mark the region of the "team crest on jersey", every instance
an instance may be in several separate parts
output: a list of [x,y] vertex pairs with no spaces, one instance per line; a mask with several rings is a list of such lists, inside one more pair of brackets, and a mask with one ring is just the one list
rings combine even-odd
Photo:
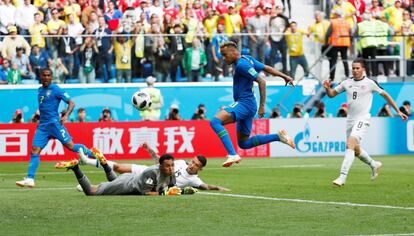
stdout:
[[150,178],[148,178],[145,183],[149,185],[152,185],[153,184],[153,180]]
[[248,70],[249,74],[252,74],[250,75],[255,76],[257,73],[255,69],[254,68],[251,68]]
[[52,91],[51,90],[47,90],[46,92],[46,96],[49,97],[51,95]]

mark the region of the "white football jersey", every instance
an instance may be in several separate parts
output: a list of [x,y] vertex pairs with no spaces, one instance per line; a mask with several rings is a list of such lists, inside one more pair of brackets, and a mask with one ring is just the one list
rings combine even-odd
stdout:
[[359,120],[365,120],[371,117],[370,111],[372,104],[373,92],[381,93],[383,90],[376,81],[370,79],[365,76],[362,80],[356,81],[352,78],[343,81],[334,89],[339,93],[346,92],[348,107],[348,113],[347,118],[352,121]]
[[190,175],[186,170],[188,166],[186,162],[183,160],[176,160],[174,163],[176,182],[176,186],[183,188],[189,186],[198,188],[199,186],[203,184],[203,181],[197,176],[199,175]]

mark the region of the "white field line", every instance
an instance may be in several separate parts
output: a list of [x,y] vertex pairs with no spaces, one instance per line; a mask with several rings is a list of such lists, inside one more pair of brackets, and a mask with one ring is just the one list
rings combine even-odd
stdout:
[[239,198],[248,199],[264,200],[273,201],[289,202],[304,203],[316,204],[335,205],[343,206],[360,207],[377,208],[388,209],[407,210],[414,211],[414,207],[407,207],[397,206],[385,205],[363,204],[347,202],[342,202],[322,201],[312,200],[300,199],[280,198],[249,195],[233,194],[216,193],[210,192],[199,192],[199,194],[205,195],[209,195],[227,197]]
[[[310,165],[291,165],[271,166],[263,166],[249,167],[251,166],[246,167],[240,166],[234,168],[243,169],[267,169],[288,168],[306,168],[323,167],[327,165],[312,164]],[[36,175],[60,175],[70,173],[72,172],[61,171],[59,172],[37,172]],[[0,172],[0,176],[24,176],[28,173],[11,173],[1,174]],[[82,171],[85,173],[104,173],[102,169],[97,171]],[[214,167],[212,168],[206,168],[209,170],[222,170],[226,168],[221,167]]]
[[18,187],[14,188],[6,189],[0,189],[0,192],[20,191],[52,191],[69,190],[76,190],[76,187],[74,183],[74,186],[70,187],[66,187],[52,188],[36,188],[36,187],[31,189],[29,188]]

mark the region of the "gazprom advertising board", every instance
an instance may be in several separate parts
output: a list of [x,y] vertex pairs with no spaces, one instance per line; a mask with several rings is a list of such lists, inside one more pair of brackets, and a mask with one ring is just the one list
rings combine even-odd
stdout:
[[[301,156],[305,157],[316,156],[339,156],[344,155],[346,148],[346,119],[342,118],[311,118],[309,119],[277,119],[269,120],[269,125],[270,133],[276,132],[281,129],[286,129],[291,137],[293,138],[297,149],[293,150],[289,147],[278,142],[270,144],[270,157],[282,157]],[[363,148],[372,155],[384,155],[409,154],[414,152],[414,119],[404,123],[400,118],[370,118],[370,126],[366,134],[361,143]]]

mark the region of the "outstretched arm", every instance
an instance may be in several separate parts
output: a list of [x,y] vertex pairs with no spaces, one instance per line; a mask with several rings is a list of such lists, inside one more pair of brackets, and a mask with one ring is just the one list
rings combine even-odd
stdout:
[[408,118],[407,115],[406,115],[399,110],[395,102],[391,96],[384,90],[379,94],[389,103],[387,104],[390,104],[401,118],[401,119],[405,121]]
[[273,75],[276,76],[283,78],[285,81],[286,85],[290,84],[290,85],[294,86],[293,81],[293,79],[289,76],[277,70],[272,67],[265,65],[264,70],[265,72]]
[[142,144],[142,146],[144,149],[148,151],[148,152],[151,156],[151,157],[155,162],[157,165],[159,162],[159,158],[160,158],[158,154],[148,145],[149,144],[145,142],[145,143]]
[[259,118],[261,118],[264,116],[265,112],[266,93],[266,81],[262,78],[259,76],[256,80],[259,86],[260,98],[260,102],[258,112]]
[[204,190],[212,190],[225,191],[229,191],[231,190],[220,186],[211,185],[207,184],[203,184],[199,186],[199,189]]
[[338,96],[338,92],[334,89],[331,88],[331,82],[329,80],[325,80],[323,83],[323,85],[326,90],[326,92],[328,96],[329,97],[331,98],[336,96],[337,94]]

